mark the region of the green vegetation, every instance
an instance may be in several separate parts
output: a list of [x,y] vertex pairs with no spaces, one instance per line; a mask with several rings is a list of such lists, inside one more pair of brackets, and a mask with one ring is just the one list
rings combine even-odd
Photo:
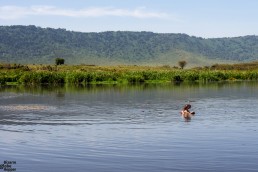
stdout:
[[176,66],[177,62],[183,59],[188,62],[188,67],[214,64],[224,62],[221,60],[234,61],[251,61],[258,60],[258,36],[249,36],[230,38],[224,38],[206,39],[185,35],[187,34],[161,34],[149,32],[119,32],[84,33],[68,31],[64,29],[59,29],[43,28],[32,26],[0,26],[0,61],[5,63],[36,64],[54,64],[56,56],[65,59],[66,64],[84,64],[107,65],[135,65],[165,65]]
[[[155,67],[141,66],[105,66],[83,65],[64,65],[60,66],[52,65],[26,65],[28,66],[11,64],[0,64],[0,83],[1,85],[13,83],[30,85],[47,84],[70,84],[74,85],[101,84],[110,83],[114,84],[125,83],[125,84],[132,83],[149,83],[172,82],[204,82],[233,80],[258,80],[258,65],[257,61],[252,63],[248,63],[235,65],[214,65],[200,68],[184,69],[172,68],[168,66]],[[244,67],[248,68],[252,66],[253,70],[244,70]],[[240,69],[232,68],[234,66]],[[225,69],[217,69],[222,67]]]

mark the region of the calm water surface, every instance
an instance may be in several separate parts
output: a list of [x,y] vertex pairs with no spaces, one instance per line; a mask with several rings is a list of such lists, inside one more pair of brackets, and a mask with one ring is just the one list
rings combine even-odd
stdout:
[[[258,171],[258,82],[234,82],[232,83],[190,84],[172,85],[174,84],[156,85],[112,86],[70,87],[51,87],[29,88],[16,86],[0,87],[0,166],[5,160],[17,162],[11,166],[20,172],[44,172],[55,171],[68,172],[75,171],[114,172],[127,171],[131,172],[144,171],[152,172],[169,171]],[[179,112],[183,105],[190,101],[196,114],[190,121],[186,121],[180,116]]]

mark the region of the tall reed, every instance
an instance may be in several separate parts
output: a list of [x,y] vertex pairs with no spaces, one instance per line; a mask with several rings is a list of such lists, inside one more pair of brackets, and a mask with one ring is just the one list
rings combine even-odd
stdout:
[[57,84],[61,83],[78,84],[101,83],[105,82],[116,83],[139,83],[152,81],[153,82],[158,82],[162,81],[167,82],[185,82],[183,81],[192,82],[209,82],[214,81],[237,80],[258,80],[258,70],[247,70],[243,71],[237,70],[186,70],[173,69],[167,70],[151,70],[106,70],[79,71],[81,70],[75,71],[64,70],[62,71],[49,71],[39,70],[26,71],[20,70],[0,71],[0,83],[1,85],[5,84],[9,82],[15,82],[23,84]]

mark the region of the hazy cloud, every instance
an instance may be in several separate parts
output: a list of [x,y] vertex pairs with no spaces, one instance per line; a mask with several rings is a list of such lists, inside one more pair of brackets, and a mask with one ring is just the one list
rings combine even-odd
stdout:
[[144,18],[158,18],[162,19],[169,18],[169,16],[167,13],[150,11],[143,7],[140,8],[130,9],[115,8],[109,7],[97,7],[81,9],[71,9],[59,8],[52,6],[32,6],[28,7],[10,6],[1,6],[0,9],[0,19],[5,20],[12,20],[19,19],[24,17],[33,16],[54,16],[75,17],[99,17],[110,16],[123,17]]

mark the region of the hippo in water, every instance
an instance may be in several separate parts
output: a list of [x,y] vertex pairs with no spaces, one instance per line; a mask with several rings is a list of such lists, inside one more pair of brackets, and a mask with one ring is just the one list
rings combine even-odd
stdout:
[[188,110],[192,107],[191,106],[190,104],[186,104],[183,108],[181,112],[182,117],[184,117],[186,119],[191,119],[191,118],[195,113],[196,112],[191,112]]

